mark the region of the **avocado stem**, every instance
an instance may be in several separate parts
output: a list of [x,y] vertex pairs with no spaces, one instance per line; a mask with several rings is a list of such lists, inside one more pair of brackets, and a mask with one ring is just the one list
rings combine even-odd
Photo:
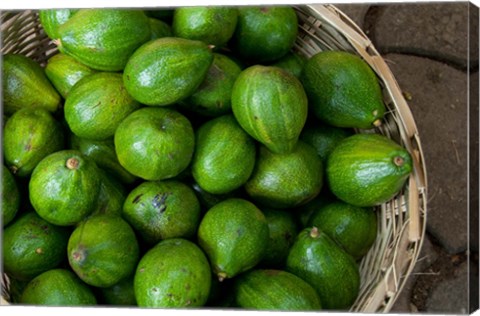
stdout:
[[220,282],[224,281],[227,277],[227,274],[224,272],[220,272],[218,273],[217,274],[218,278],[219,282]]
[[393,162],[396,166],[400,167],[403,166],[404,162],[404,159],[402,157],[398,156],[397,156],[393,158]]
[[66,162],[66,167],[71,170],[76,169],[77,169],[79,165],[79,160],[77,158],[71,157],[73,158],[69,158]]
[[13,174],[16,174],[18,171],[18,167],[16,166],[12,166],[11,165],[10,170]]
[[320,234],[320,233],[317,227],[313,226],[315,227],[311,227],[313,228],[311,229],[309,234],[311,238],[317,238]]
[[372,124],[374,125],[372,126],[378,127],[382,125],[382,123],[380,119],[376,119]]

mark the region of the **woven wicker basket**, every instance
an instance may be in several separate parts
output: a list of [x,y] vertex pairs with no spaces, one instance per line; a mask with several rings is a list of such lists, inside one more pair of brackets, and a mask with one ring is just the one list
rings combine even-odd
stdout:
[[[372,313],[389,311],[398,297],[418,258],[424,237],[426,218],[427,186],[425,164],[418,132],[410,110],[395,79],[385,61],[375,49],[369,39],[353,21],[333,5],[306,5],[294,7],[299,17],[300,31],[294,49],[308,57],[322,50],[340,50],[352,52],[362,57],[376,73],[383,90],[384,100],[388,110],[382,125],[373,131],[387,136],[403,146],[411,153],[414,163],[414,169],[404,188],[396,197],[380,206],[377,213],[379,217],[378,238],[369,252],[362,260],[360,265],[361,277],[361,287],[359,296],[350,311]],[[48,58],[58,51],[47,37],[40,25],[36,11],[27,10],[23,11],[1,13],[2,54],[9,53],[20,53],[30,57],[44,65]],[[8,289],[8,277],[4,275],[2,283],[2,304],[7,304],[9,298]]]

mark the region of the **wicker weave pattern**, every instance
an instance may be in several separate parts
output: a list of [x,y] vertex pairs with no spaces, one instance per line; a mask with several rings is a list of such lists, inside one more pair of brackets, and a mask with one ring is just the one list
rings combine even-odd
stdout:
[[[327,50],[340,50],[352,52],[362,57],[376,73],[382,87],[387,111],[382,126],[371,131],[385,135],[408,149],[414,161],[414,170],[405,187],[396,197],[378,208],[379,222],[377,240],[366,256],[361,260],[360,269],[362,282],[359,296],[350,311],[367,312],[389,312],[402,289],[416,262],[422,245],[426,224],[427,183],[425,166],[419,134],[409,108],[386,62],[375,49],[369,39],[355,23],[333,5],[308,5],[295,7],[300,23],[300,31],[294,49],[304,55],[309,57],[320,51]],[[44,65],[48,58],[57,52],[54,44],[47,38],[40,25],[37,12],[28,10],[19,12],[1,12],[2,54],[13,52],[27,55]],[[2,281],[2,295],[8,302],[8,280]]]

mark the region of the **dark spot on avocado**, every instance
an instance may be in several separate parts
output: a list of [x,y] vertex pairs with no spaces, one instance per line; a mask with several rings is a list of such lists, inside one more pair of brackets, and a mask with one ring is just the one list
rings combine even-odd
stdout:
[[156,288],[152,288],[152,292],[158,292],[158,289]]
[[32,145],[29,143],[25,145],[24,148],[25,151],[30,151],[32,149]]
[[86,259],[87,255],[87,251],[83,245],[79,245],[76,250],[72,252],[72,259],[78,263],[80,264]]
[[134,204],[138,203],[142,195],[143,197],[143,194],[142,194],[137,195],[133,200],[132,203]]
[[263,7],[259,10],[263,13],[268,13],[269,9],[268,7]]
[[254,120],[258,120],[258,116],[254,116]]
[[163,213],[167,208],[167,205],[165,204],[166,200],[170,194],[168,193],[158,193],[160,194],[156,194],[152,201],[152,203],[153,207],[158,209],[159,213]]

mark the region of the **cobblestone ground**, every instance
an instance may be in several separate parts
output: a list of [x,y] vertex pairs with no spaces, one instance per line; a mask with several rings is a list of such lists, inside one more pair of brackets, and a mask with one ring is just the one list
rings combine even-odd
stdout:
[[364,31],[387,62],[404,93],[409,96],[409,103],[419,131],[427,165],[428,189],[427,229],[425,243],[414,271],[392,310],[396,313],[416,313],[463,314],[472,312],[474,306],[478,306],[478,130],[478,7],[468,2],[450,3],[337,4],[338,8],[351,17]]

